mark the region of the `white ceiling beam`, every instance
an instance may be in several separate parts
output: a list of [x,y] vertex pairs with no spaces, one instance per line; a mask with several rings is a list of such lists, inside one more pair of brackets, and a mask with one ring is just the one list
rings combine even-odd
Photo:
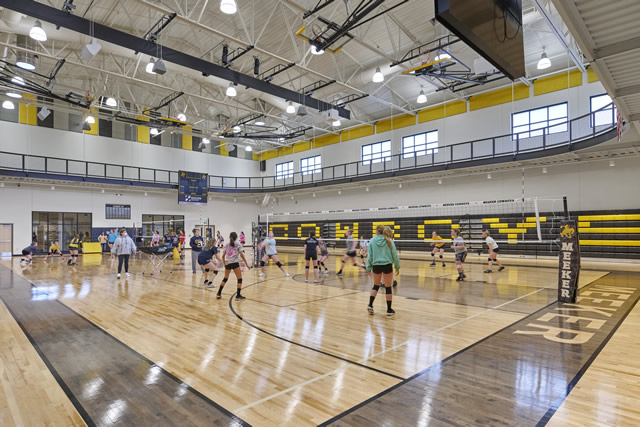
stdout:
[[634,50],[640,49],[640,37],[630,39],[626,40],[609,45],[594,49],[594,60],[600,60],[608,58],[614,56],[623,54],[628,52]]
[[627,96],[634,95],[640,93],[640,84],[635,84],[637,85],[632,85],[624,87],[619,88],[614,90],[613,98],[619,98]]

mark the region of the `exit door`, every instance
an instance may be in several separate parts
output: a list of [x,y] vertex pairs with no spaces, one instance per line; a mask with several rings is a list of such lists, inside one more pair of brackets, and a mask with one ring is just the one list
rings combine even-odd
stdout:
[[12,244],[13,230],[13,224],[0,224],[0,257],[11,257],[13,248]]

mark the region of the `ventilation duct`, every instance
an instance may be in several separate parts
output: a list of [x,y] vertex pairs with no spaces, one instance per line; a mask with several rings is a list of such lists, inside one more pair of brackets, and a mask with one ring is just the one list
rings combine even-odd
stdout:
[[[28,70],[34,70],[37,65],[37,55],[23,51],[19,51],[16,56],[16,65],[21,68]],[[24,35],[17,35],[16,44],[18,47],[32,51],[36,51],[36,42],[28,36]]]

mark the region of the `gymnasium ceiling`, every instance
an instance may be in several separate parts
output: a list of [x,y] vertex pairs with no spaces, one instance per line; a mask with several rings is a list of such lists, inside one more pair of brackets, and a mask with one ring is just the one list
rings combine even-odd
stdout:
[[[186,93],[161,111],[166,117],[183,113],[196,127],[213,136],[250,114],[265,114],[267,123],[283,131],[300,126],[310,127],[304,137],[283,141],[250,141],[257,152],[327,133],[332,133],[400,114],[416,114],[417,110],[457,99],[466,100],[470,95],[513,84],[507,78],[456,92],[447,89],[436,91],[441,84],[430,79],[401,75],[402,68],[414,67],[427,59],[423,57],[392,68],[388,66],[410,50],[448,34],[446,29],[434,21],[433,0],[410,0],[353,31],[355,38],[336,54],[311,55],[308,43],[294,35],[303,24],[310,24],[314,16],[303,20],[303,13],[316,5],[318,0],[238,0],[238,13],[226,16],[219,9],[220,0],[74,0],[74,14],[142,38],[162,16],[175,12],[178,16],[160,33],[159,44],[217,63],[221,60],[222,45],[228,44],[230,52],[251,45],[255,48],[233,63],[232,70],[252,75],[255,55],[260,61],[261,70],[292,62],[297,65],[274,77],[273,84],[297,91],[320,80],[337,82],[313,93],[313,97],[332,103],[348,95],[370,95],[345,106],[351,111],[351,120],[343,120],[340,127],[334,128],[315,111],[304,117],[285,114],[286,100],[238,85],[238,96],[231,98],[224,94],[229,82],[166,62],[168,72],[163,76],[149,74],[144,70],[151,57],[100,40],[103,49],[90,61],[84,61],[80,53],[90,37],[43,22],[49,40],[37,43],[39,62],[37,71],[48,76],[59,59],[67,59],[56,77],[54,92],[64,94],[71,90],[96,96],[113,96],[119,101],[117,109],[134,116],[149,108],[160,104],[162,99],[177,91]],[[548,0],[523,0],[523,13],[527,78],[522,81],[577,67],[571,56],[584,59],[555,8]],[[16,54],[25,50],[16,44],[16,34],[28,34],[35,20],[4,8],[0,13],[0,44],[4,61],[15,64]],[[345,0],[338,0],[320,11],[319,15],[340,23],[346,16]],[[450,53],[471,68],[478,55],[462,43],[451,45]],[[553,65],[545,70],[538,70],[536,65],[544,49]],[[378,66],[386,76],[383,84],[373,83],[372,76]],[[59,9],[63,6],[63,0],[38,0],[43,4]],[[422,88],[429,98],[426,104],[419,105],[415,99]],[[374,13],[383,12],[401,0],[387,0]],[[568,41],[568,49],[561,41],[561,37]],[[351,7],[357,1],[347,0]],[[544,15],[552,21],[554,29]]]

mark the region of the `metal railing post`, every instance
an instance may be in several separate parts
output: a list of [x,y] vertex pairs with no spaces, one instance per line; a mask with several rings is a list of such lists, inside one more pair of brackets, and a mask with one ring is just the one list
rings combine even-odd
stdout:
[[492,140],[492,157],[495,157],[496,151],[496,144],[495,137],[493,137]]
[[27,156],[23,155],[20,157],[22,157],[21,161],[22,165],[22,171],[25,171],[26,161],[25,157]]
[[44,159],[44,172],[46,173],[48,170],[48,159],[46,156]]

